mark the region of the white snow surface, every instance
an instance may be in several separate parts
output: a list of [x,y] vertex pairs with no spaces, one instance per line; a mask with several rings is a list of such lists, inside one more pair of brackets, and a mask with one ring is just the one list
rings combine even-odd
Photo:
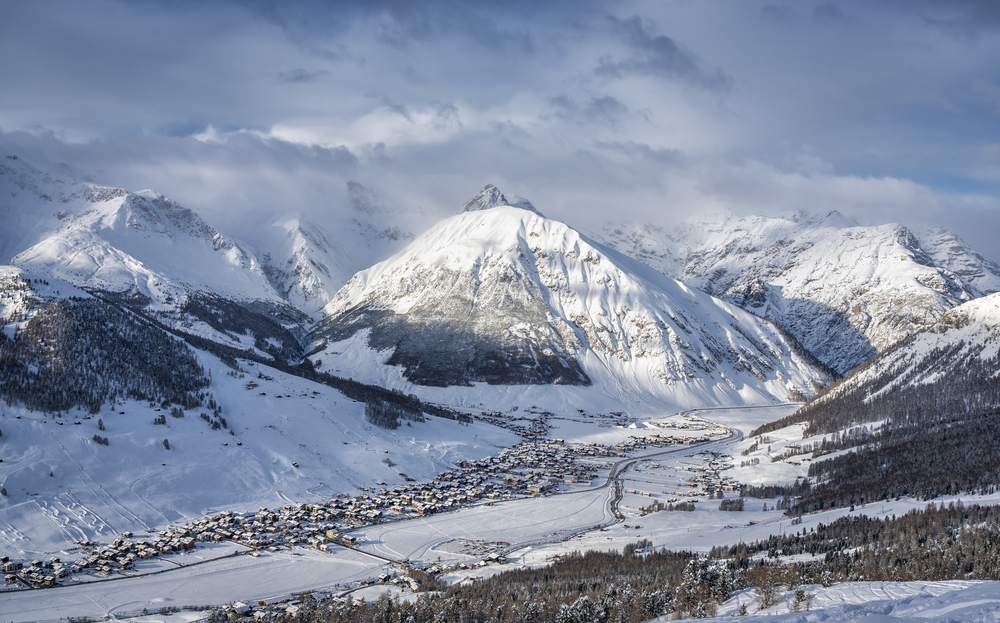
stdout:
[[103,186],[40,170],[22,159],[8,157],[0,160],[0,218],[0,263],[9,263],[70,282],[78,286],[118,292],[138,292],[153,299],[153,305],[166,309],[182,306],[187,294],[197,290],[240,301],[286,302],[314,317],[353,274],[385,258],[413,239],[412,231],[421,217],[420,211],[387,206],[375,192],[353,182],[348,185],[353,208],[332,232],[305,216],[292,212],[245,226],[243,240],[219,232],[196,213],[150,190],[137,192]]
[[[695,512],[660,512],[640,517],[638,508],[651,498],[626,493],[621,506],[628,529],[619,523],[605,531],[586,528],[609,521],[606,503],[611,489],[596,489],[483,505],[412,520],[393,522],[356,530],[360,552],[334,547],[332,554],[306,549],[261,554],[260,558],[225,553],[242,551],[242,546],[223,545],[231,550],[196,549],[191,553],[148,563],[183,566],[162,573],[37,591],[0,592],[0,616],[9,621],[53,620],[69,616],[134,616],[143,608],[219,604],[239,600],[248,601],[306,590],[331,589],[385,572],[385,561],[366,556],[365,552],[430,561],[476,563],[476,558],[448,545],[452,542],[508,542],[510,565],[480,567],[448,578],[457,580],[483,576],[514,567],[545,565],[557,554],[590,549],[618,549],[640,538],[650,538],[656,547],[704,552],[714,545],[759,539],[788,530],[808,529],[852,513],[846,508],[805,515],[801,525],[789,526],[786,516],[749,504],[746,512],[721,512],[717,500],[699,499]],[[815,596],[812,613],[787,614],[786,601],[759,615],[807,617],[784,620],[905,621],[955,615],[954,621],[995,606],[996,582],[839,583],[828,589],[805,587]],[[625,488],[657,492],[661,482],[709,460],[708,451],[738,456],[745,442],[733,437],[702,446],[647,450],[625,477]],[[70,511],[97,523],[118,511],[125,526],[127,513],[140,508],[124,487],[92,487],[92,497],[80,496],[80,501],[94,506],[92,514],[82,505],[67,510],[41,496],[33,496],[43,511],[18,519],[20,526],[48,524],[51,535],[35,537],[56,542]],[[572,443],[578,438],[608,443],[655,429],[606,427],[568,416],[558,420],[558,433]],[[697,417],[743,430],[788,413],[794,406],[699,411]],[[186,463],[203,463],[201,475],[219,494],[231,486],[231,479],[220,480],[204,468],[234,461],[235,454],[212,442],[230,436],[207,430],[205,448],[222,456],[187,458]],[[270,466],[280,481],[274,486],[290,500],[326,497],[332,488],[297,487],[279,459]],[[926,507],[926,502],[904,499],[858,507],[854,513],[884,517]],[[192,494],[195,483],[182,477],[174,481],[160,478],[160,497],[150,496],[151,503]],[[95,450],[130,452],[120,432],[123,418],[108,421],[112,446]],[[279,435],[263,439],[275,454],[291,457],[293,441]],[[302,479],[315,484],[315,461],[308,448],[300,448],[294,455],[310,473]],[[117,469],[122,462],[107,455],[87,464],[88,471]],[[750,595],[741,592],[720,608],[720,616],[736,610]],[[66,426],[32,421],[31,428],[45,428],[53,438],[65,433]],[[479,423],[458,430],[481,439],[492,427]],[[381,477],[377,452],[357,462]],[[996,504],[1000,495],[964,497],[964,503]],[[82,473],[70,491],[59,494],[67,499],[87,490]],[[150,446],[146,461],[158,467],[163,455]],[[325,451],[320,443],[323,461],[335,459],[337,444]],[[298,380],[276,377],[268,395],[284,384]],[[340,464],[365,455],[357,447]],[[5,440],[12,421],[9,414],[2,420]],[[681,415],[656,421],[691,422]],[[275,491],[262,491],[249,508]],[[261,397],[247,391],[249,407]],[[280,432],[289,433],[292,425],[283,422]],[[193,446],[193,436],[176,438]],[[144,422],[135,427],[161,431]],[[64,559],[74,559],[74,552],[62,552]],[[35,472],[49,465],[39,460]],[[243,431],[244,447],[252,436]],[[439,428],[428,431],[442,437]],[[180,431],[172,426],[172,438]],[[300,413],[296,420],[309,419]]]
[[[810,623],[815,621],[881,623],[896,623],[938,621],[944,622],[991,623],[1000,620],[1000,581],[945,581],[941,582],[863,582],[837,583],[827,588],[817,585],[807,585],[802,587],[814,600],[810,611],[791,612],[789,605],[795,593],[786,593],[778,605],[762,611],[758,610],[750,591],[742,591],[720,607],[715,618],[699,619],[699,621],[732,621],[742,604],[746,604],[749,614],[738,619],[742,621],[765,621],[779,623]],[[653,621],[664,621],[676,620],[668,615]]]
[[[430,311],[446,310],[457,323],[482,313],[490,324],[475,326],[500,340],[532,339],[577,359],[594,387],[544,388],[543,393],[597,394],[651,412],[720,405],[761,404],[787,401],[791,388],[809,395],[826,381],[824,375],[801,358],[773,324],[669,278],[582,235],[565,224],[517,207],[499,206],[453,216],[437,224],[396,255],[354,276],[323,310],[330,320],[361,306],[387,310],[419,322]],[[340,342],[326,343],[313,360],[322,360],[324,370],[350,370],[355,378],[450,402],[466,391],[414,387],[397,370],[382,364],[391,353],[372,350],[361,331]],[[508,388],[482,388],[498,409],[509,407]],[[511,304],[532,310],[533,317],[505,313]]]
[[589,228],[595,238],[667,275],[781,323],[820,360],[843,374],[911,333],[934,323],[948,310],[964,302],[1000,290],[1000,266],[986,259],[948,230],[936,228],[915,233],[900,225],[859,226],[836,211],[820,217],[797,213],[773,217],[728,215],[711,219],[693,219],[671,228],[629,223],[608,223]]
[[136,291],[161,304],[181,302],[190,291],[207,291],[233,299],[282,301],[263,273],[254,248],[220,233],[194,212],[152,191],[135,192],[92,184],[38,170],[21,159],[4,158],[0,163],[0,192],[5,196],[0,215],[0,249],[3,262],[61,279],[81,287],[120,292]]
[[[387,432],[364,421],[363,407],[331,388],[245,362],[243,379],[226,375],[229,369],[212,356],[198,350],[199,362],[212,373],[212,391],[232,432],[213,429],[191,409],[182,420],[167,416],[167,425],[153,425],[153,418],[167,413],[133,401],[91,417],[81,412],[59,418],[4,405],[0,407],[4,451],[0,468],[0,482],[9,494],[0,498],[0,550],[11,557],[26,558],[71,550],[76,540],[107,541],[126,531],[156,530],[205,515],[210,510],[253,511],[260,507],[279,508],[289,503],[325,499],[384,481],[391,485],[404,483],[402,474],[428,480],[460,460],[487,457],[519,441],[512,433],[489,425],[463,426],[451,420],[429,417],[427,422]],[[106,447],[92,441],[101,419],[110,444]],[[258,370],[272,379],[258,378]],[[250,380],[259,385],[248,390]],[[168,438],[170,450],[161,445]]]
[[354,274],[390,256],[415,238],[412,231],[418,227],[420,212],[386,205],[376,192],[352,181],[348,186],[353,208],[333,231],[324,228],[315,221],[299,214],[282,215],[246,233],[247,239],[259,249],[264,270],[279,293],[290,303],[311,316],[318,317],[322,308]]
[[[894,379],[879,391],[888,392],[902,383],[915,384],[931,384],[940,374],[939,369],[960,367],[970,360],[987,361],[996,357],[1000,351],[1000,292],[967,302],[947,312],[937,323],[917,334],[905,345],[882,354],[869,364],[859,369],[819,400],[832,400],[846,392],[870,382],[876,378],[887,376]],[[994,380],[1000,374],[999,370],[994,375]]]

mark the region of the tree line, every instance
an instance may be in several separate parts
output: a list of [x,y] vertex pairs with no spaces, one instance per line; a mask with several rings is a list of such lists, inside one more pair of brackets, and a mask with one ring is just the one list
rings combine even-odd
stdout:
[[[263,622],[312,623],[463,623],[475,621],[505,623],[635,623],[670,614],[678,618],[702,618],[717,615],[717,608],[739,590],[750,588],[758,610],[767,609],[786,597],[792,611],[811,608],[812,597],[807,586],[850,581],[889,581],[1000,580],[1000,507],[930,504],[926,510],[884,517],[850,516],[807,530],[736,545],[713,547],[707,558],[686,552],[655,551],[648,541],[631,544],[622,552],[573,552],[544,568],[508,570],[486,579],[449,586],[416,570],[409,574],[421,582],[419,599],[403,600],[383,596],[375,602],[335,601],[306,601],[294,616],[275,610],[256,620]],[[210,623],[245,620],[218,608],[207,617]],[[812,555],[813,559],[787,564],[781,557]]]
[[[1000,449],[994,441],[1000,433],[1000,386],[994,375],[1000,367],[1000,353],[984,357],[985,344],[969,344],[961,339],[919,355],[907,354],[916,337],[909,337],[862,366],[843,381],[824,391],[795,413],[750,432],[755,437],[798,423],[806,423],[805,436],[825,435],[821,441],[793,453],[811,453],[814,460],[808,471],[814,485],[806,492],[775,486],[766,496],[802,496],[787,507],[794,514],[906,496],[930,499],[943,495],[993,492],[1000,483]],[[816,461],[823,456],[846,448],[854,451],[831,459]]]
[[843,517],[829,524],[819,524],[816,528],[730,546],[715,546],[709,553],[710,558],[742,561],[762,553],[772,559],[805,554],[815,556],[814,560],[798,563],[797,569],[805,583],[827,583],[831,581],[895,581],[1000,580],[1000,506],[965,505],[960,501],[937,505],[931,502],[925,510],[914,510],[900,516],[874,517],[855,515]]

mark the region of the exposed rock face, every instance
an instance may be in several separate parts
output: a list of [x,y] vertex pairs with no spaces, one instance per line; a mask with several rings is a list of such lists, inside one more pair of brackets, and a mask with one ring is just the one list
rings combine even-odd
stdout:
[[516,207],[530,211],[535,213],[541,215],[529,200],[524,199],[512,194],[504,194],[492,184],[487,184],[479,194],[468,201],[463,207],[463,212],[477,211],[506,206]]

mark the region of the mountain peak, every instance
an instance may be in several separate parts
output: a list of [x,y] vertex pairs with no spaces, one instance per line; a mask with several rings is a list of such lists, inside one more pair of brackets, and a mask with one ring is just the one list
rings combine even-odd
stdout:
[[505,195],[496,187],[492,184],[488,184],[476,196],[468,201],[463,207],[462,212],[482,211],[493,208],[507,206],[521,208],[535,213],[541,215],[531,202],[516,195]]

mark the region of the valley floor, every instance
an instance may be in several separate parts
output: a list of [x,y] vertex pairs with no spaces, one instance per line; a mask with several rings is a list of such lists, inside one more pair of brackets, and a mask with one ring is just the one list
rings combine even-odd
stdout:
[[[590,487],[561,486],[546,495],[467,506],[455,511],[361,527],[349,533],[358,540],[354,549],[331,544],[329,553],[303,547],[255,552],[238,544],[214,545],[137,564],[136,576],[95,581],[98,577],[76,576],[73,584],[49,589],[0,592],[0,621],[44,621],[72,617],[123,619],[163,608],[200,607],[286,596],[306,591],[345,593],[382,574],[401,575],[400,560],[454,568],[442,578],[450,582],[469,581],[511,568],[542,566],[571,551],[616,550],[645,538],[655,547],[705,552],[713,546],[745,542],[828,523],[853,511],[840,509],[807,515],[795,526],[768,500],[748,499],[744,512],[726,512],[705,488],[726,488],[729,473],[751,481],[789,481],[801,474],[802,465],[765,461],[751,467],[737,467],[754,441],[741,433],[793,411],[792,405],[757,408],[711,409],[624,423],[582,414],[546,416],[549,437],[576,443],[614,444],[655,435],[729,435],[711,442],[640,449],[623,458],[594,459],[599,468]],[[315,414],[278,410],[266,416],[284,422],[281,434],[265,439],[254,437],[247,413],[229,416],[244,429],[235,436],[206,430],[217,446],[241,438],[251,453],[273,452],[274,475],[288,490],[281,498],[243,500],[242,507],[330,497],[337,490],[321,483],[313,465],[292,468],[284,463],[309,454],[289,448],[283,457],[280,443],[302,443],[316,427],[330,427],[346,437],[354,435],[379,449],[357,470],[359,481],[384,465],[377,456],[404,443],[424,450],[406,472],[425,479],[457,460],[489,456],[516,439],[510,432],[480,421],[468,427],[444,420],[388,432],[365,426],[361,417],[326,417],[318,402]],[[765,612],[791,620],[899,621],[961,613],[973,616],[1000,610],[998,583],[967,582],[856,583],[806,587],[815,596],[811,613],[789,613],[786,599]],[[103,484],[94,491],[41,494],[3,509],[0,537],[42,557],[53,553],[71,560],[76,554],[66,534],[99,540],[107,540],[136,523],[119,513],[121,524],[109,525],[109,508],[132,508],[144,499],[131,487],[121,496]],[[314,401],[293,379],[277,376],[265,385],[271,397],[264,403],[261,391],[242,393],[251,404],[272,406],[278,393],[288,405]],[[190,517],[209,501],[198,498],[167,514],[141,516],[152,531]],[[856,508],[853,513],[884,517],[926,507],[926,503],[904,499]],[[23,416],[14,426],[5,422],[3,432],[53,439],[44,432],[56,424]],[[95,457],[109,449],[80,443],[76,450],[85,476],[100,463]],[[202,462],[218,452],[211,468],[223,470],[232,450],[206,447],[197,453]],[[753,615],[752,595],[741,592],[719,609],[720,616],[736,612],[744,601]],[[364,459],[358,443],[326,471],[335,472]],[[773,455],[802,435],[791,429],[772,433]],[[1000,504],[999,495],[962,498],[967,503]],[[66,517],[55,503],[75,499],[72,516]],[[648,510],[691,501],[694,510]],[[330,455],[317,451],[316,465],[322,465],[338,454],[334,443]],[[95,498],[99,490],[111,501],[97,502],[93,511],[82,500]],[[178,621],[193,614],[189,612],[143,619]],[[355,596],[375,597],[384,589],[374,585]],[[490,552],[506,557],[507,564],[486,563]],[[25,458],[1,464],[5,471],[30,462]],[[180,427],[203,421],[173,423],[172,437]],[[41,520],[23,513],[30,506]],[[117,428],[128,420],[109,419]],[[738,494],[728,490],[725,499],[735,499]],[[110,447],[127,446],[123,438]]]

